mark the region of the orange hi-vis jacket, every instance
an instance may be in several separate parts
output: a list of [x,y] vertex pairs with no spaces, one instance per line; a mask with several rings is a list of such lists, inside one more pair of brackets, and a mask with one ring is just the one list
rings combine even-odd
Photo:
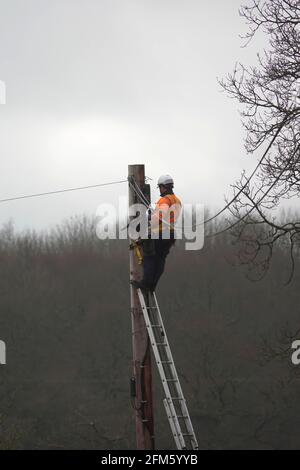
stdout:
[[174,194],[168,194],[161,197],[156,204],[156,206],[151,218],[151,231],[156,232],[161,232],[167,230],[174,231],[174,226],[180,214],[181,210],[182,204],[179,198]]

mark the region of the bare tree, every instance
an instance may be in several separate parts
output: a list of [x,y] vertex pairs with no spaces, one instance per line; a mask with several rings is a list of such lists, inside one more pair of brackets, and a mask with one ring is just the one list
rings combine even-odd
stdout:
[[[277,208],[281,200],[300,196],[300,149],[299,145],[300,127],[300,0],[251,0],[251,4],[240,7],[240,15],[248,22],[249,30],[244,38],[246,47],[260,29],[269,39],[269,49],[258,55],[258,65],[248,68],[241,64],[236,65],[234,72],[220,83],[230,96],[238,100],[243,106],[241,113],[243,125],[246,131],[245,145],[247,152],[251,153],[271,143],[270,149],[261,160],[254,177],[247,178],[245,172],[233,186],[236,196],[235,202],[230,206],[231,213],[235,220],[236,235],[247,245],[244,262],[251,263],[258,263],[264,273],[272,256],[274,244],[283,238],[288,239],[293,267],[295,250],[300,245],[300,221],[290,220],[281,224],[276,222],[271,210]],[[264,251],[265,256],[259,258]]]

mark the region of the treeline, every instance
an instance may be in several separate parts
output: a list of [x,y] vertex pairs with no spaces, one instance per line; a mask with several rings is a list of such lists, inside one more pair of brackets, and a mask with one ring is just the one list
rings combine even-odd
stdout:
[[[127,449],[135,447],[134,416],[129,393],[132,353],[127,240],[99,240],[96,235],[96,221],[83,216],[74,218],[47,232],[15,232],[12,222],[4,225],[0,232],[0,338],[7,343],[7,364],[0,367],[0,448],[25,449]],[[248,265],[240,265],[238,254],[242,247],[230,233],[226,232],[216,237],[206,237],[203,249],[197,252],[184,250],[184,241],[177,241],[167,261],[167,267],[157,292],[169,338],[201,448],[299,448],[298,417],[300,411],[298,369],[291,362],[291,343],[299,327],[299,268],[297,264],[291,284],[285,285],[290,269],[290,249],[284,242],[274,249],[271,266],[265,277],[258,282],[248,280]],[[155,423],[157,448],[172,449],[174,445],[162,404],[161,388],[155,373]],[[225,227],[227,220],[210,225],[210,234]]]

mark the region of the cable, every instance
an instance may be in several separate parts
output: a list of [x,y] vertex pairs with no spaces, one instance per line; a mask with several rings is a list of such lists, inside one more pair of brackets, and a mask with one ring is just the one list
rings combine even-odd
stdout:
[[231,229],[237,225],[247,217],[255,208],[258,204],[260,204],[279,180],[282,175],[287,168],[292,159],[300,148],[300,143],[296,148],[291,157],[288,159],[287,163],[276,178],[272,184],[259,200],[243,217],[239,219],[234,223],[218,232],[211,234],[206,236],[209,237],[209,238],[215,236],[219,235]]
[[135,180],[133,178],[133,185],[129,179],[129,182],[130,186],[131,186],[135,193],[143,204],[146,205],[147,209],[153,210],[150,203],[140,188],[137,184]]
[[23,199],[29,198],[38,197],[49,195],[80,190],[95,188],[105,186],[117,184],[125,182],[127,182],[127,180],[119,180],[121,181],[117,181],[99,184],[80,187],[71,188],[53,191],[28,195],[26,195],[14,197],[3,199],[0,200],[0,203],[6,202]]
[[200,224],[195,225],[196,228],[196,226],[205,224],[215,219],[231,206],[232,203],[234,202],[247,186],[264,160],[283,126],[285,122],[285,119],[278,128],[278,129],[274,136],[270,142],[266,150],[259,161],[251,174],[246,180],[246,181],[235,196],[219,211],[213,216],[205,220]]
[[[236,195],[219,211],[213,216],[205,220],[199,224],[195,224],[188,228],[194,228],[198,226],[204,225],[213,220],[223,213],[227,209],[228,209],[239,196],[246,187],[250,181],[265,158],[270,149],[283,125],[284,121],[277,131],[260,160],[251,174],[244,184],[240,189]],[[152,213],[155,213],[146,197],[141,190],[137,183],[133,179],[134,186],[129,182],[131,186],[134,190],[136,194]],[[299,147],[298,146],[292,156],[288,160],[287,165],[283,169],[279,175],[257,203],[259,204],[263,200],[278,181],[281,176],[285,170],[288,166],[291,160],[296,153]],[[244,215],[242,219],[240,219],[233,224],[222,230],[213,234],[207,236],[209,237],[216,236],[223,233],[228,230],[229,230],[235,226],[251,213],[254,208],[254,206],[249,212]],[[168,226],[172,226],[166,220],[162,219],[162,221]],[[183,228],[178,226],[177,226],[177,228]]]
[[[285,123],[287,118],[284,119],[271,140],[267,148],[249,177],[246,180],[246,181],[235,196],[220,210],[215,214],[211,217],[198,224],[193,224],[190,228],[194,228],[209,223],[220,215],[231,206],[247,186],[263,162],[271,148],[280,131]],[[140,199],[143,199],[144,202],[151,211],[154,212],[150,205],[150,203],[140,189],[134,180],[136,188],[140,194]],[[163,222],[169,225],[167,221]],[[180,228],[182,227],[177,227]]]
[[[129,180],[121,180],[117,181],[93,185],[65,189],[41,193],[32,194],[2,199],[0,199],[0,203],[9,202],[11,201],[44,196],[68,192],[81,190],[94,188],[111,185],[127,182]],[[194,225],[192,227],[205,224],[211,221],[217,217],[227,209],[237,198],[245,188],[252,178],[263,161],[284,124],[286,120],[284,120],[278,129],[265,152],[250,176],[236,195],[218,212],[213,216],[206,220],[200,224]],[[150,203],[142,192],[139,187],[133,179],[134,185],[132,187],[130,180],[129,183],[142,202],[147,206],[147,208],[154,212],[150,205]],[[146,177],[147,181],[152,178]]]

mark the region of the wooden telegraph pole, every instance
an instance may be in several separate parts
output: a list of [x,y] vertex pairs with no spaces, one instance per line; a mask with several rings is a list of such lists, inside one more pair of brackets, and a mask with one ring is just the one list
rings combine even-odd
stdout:
[[[153,408],[152,376],[150,344],[143,315],[137,294],[136,289],[130,286],[131,308],[132,330],[133,360],[132,395],[135,405],[136,437],[136,445],[138,450],[154,450],[154,431]],[[144,165],[128,165],[128,178],[129,182],[133,179],[143,193],[147,192],[147,198],[150,203],[150,191],[147,191],[150,185],[145,185],[145,172]],[[130,249],[130,280],[141,280],[142,268],[139,264],[134,249]],[[131,185],[129,183],[129,206],[141,202]],[[131,219],[134,216],[129,216],[129,223]]]

